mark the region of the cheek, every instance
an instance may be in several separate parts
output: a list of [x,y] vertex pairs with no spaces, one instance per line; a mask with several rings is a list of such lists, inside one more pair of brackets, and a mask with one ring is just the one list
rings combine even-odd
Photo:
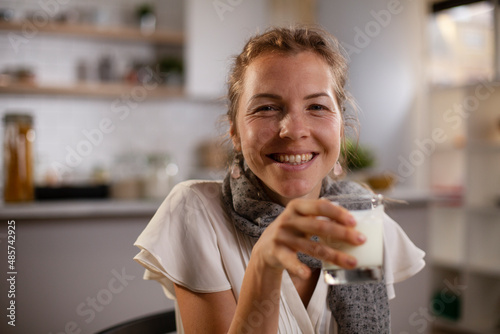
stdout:
[[342,138],[342,131],[339,123],[334,121],[330,126],[322,127],[318,127],[318,135],[323,139],[321,140],[329,146],[331,150],[336,151],[340,151],[341,142]]
[[256,123],[246,124],[239,128],[240,132],[241,144],[243,151],[255,150],[259,150],[263,145],[270,140],[275,136],[276,132],[275,128],[267,122],[268,123],[254,122]]

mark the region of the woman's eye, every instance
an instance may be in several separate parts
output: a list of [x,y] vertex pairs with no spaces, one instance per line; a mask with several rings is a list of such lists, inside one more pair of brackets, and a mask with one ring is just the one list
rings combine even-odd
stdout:
[[261,111],[259,112],[265,111],[263,112],[269,111],[273,111],[277,110],[277,108],[273,106],[269,105],[264,105],[266,106],[261,106],[256,108],[255,111],[257,112]]
[[308,107],[310,108],[307,109],[315,111],[329,110],[328,108],[322,105],[315,104]]

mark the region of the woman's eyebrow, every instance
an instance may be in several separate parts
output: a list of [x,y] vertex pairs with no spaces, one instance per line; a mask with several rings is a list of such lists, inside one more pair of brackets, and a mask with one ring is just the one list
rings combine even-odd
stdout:
[[[257,93],[250,98],[250,101],[255,99],[262,98],[269,98],[279,100],[283,98],[279,95],[270,93]],[[316,93],[310,94],[304,97],[304,100],[306,100],[318,97],[323,97],[321,96],[332,98],[330,97],[332,96],[327,93],[323,92],[318,92],[320,93]]]
[[304,99],[305,100],[311,99],[324,96],[327,97],[331,98],[331,95],[328,94],[324,92],[318,92],[320,93],[316,93],[305,96]]
[[249,99],[251,101],[258,98],[268,98],[275,99],[279,100],[283,98],[280,95],[268,93],[258,93],[254,95]]

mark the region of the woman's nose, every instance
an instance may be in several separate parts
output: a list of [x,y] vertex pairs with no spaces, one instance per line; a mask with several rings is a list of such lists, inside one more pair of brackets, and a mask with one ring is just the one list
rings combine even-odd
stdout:
[[280,137],[295,140],[306,137],[310,134],[310,128],[305,115],[304,115],[303,111],[296,110],[286,113],[285,116],[281,119],[280,126]]

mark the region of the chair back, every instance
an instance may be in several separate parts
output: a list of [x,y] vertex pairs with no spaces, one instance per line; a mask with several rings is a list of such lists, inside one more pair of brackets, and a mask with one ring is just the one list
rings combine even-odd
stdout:
[[162,334],[176,332],[175,310],[158,313],[127,321],[113,326],[95,334]]

